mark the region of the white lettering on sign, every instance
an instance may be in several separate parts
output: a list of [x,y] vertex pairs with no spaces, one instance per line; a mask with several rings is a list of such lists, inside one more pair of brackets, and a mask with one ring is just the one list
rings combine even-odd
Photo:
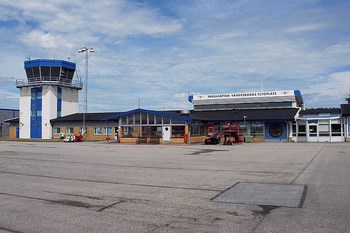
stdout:
[[293,95],[294,97],[294,91],[292,90],[288,90],[286,91],[276,91],[256,92],[236,93],[218,94],[198,95],[194,95],[193,98],[195,100],[202,99],[218,99],[237,98],[248,98],[252,97],[254,98],[274,96],[289,96]]

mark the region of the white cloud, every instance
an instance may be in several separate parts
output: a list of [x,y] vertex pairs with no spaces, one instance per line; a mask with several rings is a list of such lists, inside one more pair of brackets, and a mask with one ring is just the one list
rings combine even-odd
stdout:
[[[55,36],[50,33],[51,32],[46,33],[41,31],[35,30],[34,30],[29,33],[21,36],[20,39],[21,42],[29,47],[32,46],[46,49],[57,48],[61,45],[58,44],[59,40],[58,39],[56,43]],[[59,42],[63,45],[66,45],[66,43],[65,43]]]
[[[26,56],[30,55],[34,58],[52,58],[65,59],[69,56],[77,62],[79,74],[84,75],[85,56],[76,52],[82,46],[92,47],[97,51],[89,58],[89,98],[91,110],[104,110],[108,104],[108,109],[119,109],[128,110],[128,106],[137,106],[137,98],[142,98],[144,103],[153,108],[165,108],[187,106],[187,98],[183,98],[188,91],[206,93],[233,92],[260,90],[260,83],[263,82],[266,89],[299,89],[308,96],[315,95],[315,104],[322,104],[323,93],[337,95],[338,90],[347,85],[346,78],[337,78],[336,71],[350,65],[350,35],[346,29],[350,26],[350,18],[346,8],[346,3],[338,2],[330,7],[323,7],[318,1],[282,3],[278,1],[271,0],[269,4],[251,1],[172,1],[146,2],[124,0],[112,1],[27,0],[9,1],[5,0],[0,2],[0,39],[3,49],[0,59],[3,65],[0,74],[0,83],[2,77],[25,77],[23,62]],[[328,103],[335,105],[337,101]],[[18,90],[14,87],[13,94]]]
[[324,29],[328,26],[324,24],[303,24],[305,25],[292,26],[286,29],[285,31],[289,33],[302,33],[306,32],[315,31],[319,30]]
[[334,108],[338,104],[345,102],[345,97],[349,96],[350,86],[350,70],[345,72],[341,72],[333,73],[324,77],[320,77],[318,82],[313,83],[308,89],[305,89],[304,94],[308,96],[309,107],[328,107],[332,102]]

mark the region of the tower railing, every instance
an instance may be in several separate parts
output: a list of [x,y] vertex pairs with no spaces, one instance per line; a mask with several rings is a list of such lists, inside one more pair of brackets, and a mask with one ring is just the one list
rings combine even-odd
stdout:
[[74,88],[81,90],[83,87],[83,82],[79,81],[68,82],[54,81],[45,81],[41,80],[37,81],[26,81],[22,79],[18,80],[16,80],[16,86],[17,88],[33,86],[42,85],[47,85],[62,86]]

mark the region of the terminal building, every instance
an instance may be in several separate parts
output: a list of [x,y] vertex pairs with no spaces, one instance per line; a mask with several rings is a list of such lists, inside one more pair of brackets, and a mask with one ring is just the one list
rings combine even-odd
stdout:
[[[336,109],[305,110],[302,96],[299,90],[270,91],[191,95],[188,99],[193,105],[193,110],[156,111],[138,108],[123,112],[84,113],[78,113],[78,91],[82,89],[82,83],[73,81],[75,69],[75,63],[59,60],[39,60],[25,61],[24,65],[27,76],[27,81],[17,81],[17,86],[20,90],[20,111],[19,118],[12,118],[7,121],[16,133],[10,133],[10,138],[27,138],[58,139],[70,135],[78,135],[83,134],[84,140],[115,140],[128,143],[203,143],[208,135],[235,127],[244,142],[248,137],[254,142],[336,142],[349,141],[350,127],[350,104],[345,104]],[[85,124],[86,131],[82,129]]]
[[238,124],[243,136],[252,136],[254,141],[260,142],[271,141],[281,141],[285,142],[291,140],[293,123],[298,115],[303,106],[303,100],[300,91],[286,90],[288,91],[274,91],[256,92],[234,93],[199,95],[194,95],[189,97],[189,101],[191,101],[194,109],[191,116],[197,124],[205,126],[206,132],[208,134],[221,130],[228,124],[233,125],[234,123]]

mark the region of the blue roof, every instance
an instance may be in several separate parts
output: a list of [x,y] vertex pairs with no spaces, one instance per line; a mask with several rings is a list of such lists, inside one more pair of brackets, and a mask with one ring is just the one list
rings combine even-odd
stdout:
[[152,114],[155,115],[163,116],[176,119],[192,122],[192,118],[184,116],[181,116],[165,112],[156,111],[143,109],[139,108],[140,109],[136,109],[125,112],[112,115],[107,117],[102,118],[100,119],[105,121],[107,120],[114,119],[127,115],[135,113],[139,113],[139,112]]
[[35,60],[29,60],[24,62],[24,68],[37,67],[42,66],[61,67],[62,67],[74,70],[76,69],[76,64],[74,63],[62,60],[58,60],[42,59],[37,59]]

